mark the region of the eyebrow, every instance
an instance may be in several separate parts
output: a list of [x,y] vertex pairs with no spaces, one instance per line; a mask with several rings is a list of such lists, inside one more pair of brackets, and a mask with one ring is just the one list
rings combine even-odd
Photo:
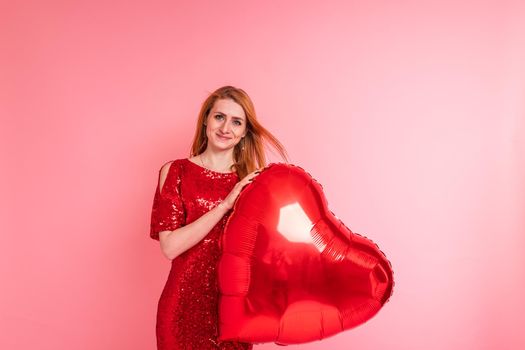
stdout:
[[[234,116],[231,118],[243,121],[245,120],[241,117],[236,117]],[[218,111],[214,113],[219,114],[220,114],[224,116],[226,116],[226,114],[219,111]]]

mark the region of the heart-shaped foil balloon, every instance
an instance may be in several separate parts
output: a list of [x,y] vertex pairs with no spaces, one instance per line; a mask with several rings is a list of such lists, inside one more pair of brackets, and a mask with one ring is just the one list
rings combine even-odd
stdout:
[[362,324],[376,314],[393,293],[393,273],[391,263],[375,243],[363,236],[350,230],[329,210],[321,185],[308,173],[298,166],[282,163],[270,163],[254,180],[242,190],[227,221],[221,241],[222,251],[218,266],[219,300],[219,339],[244,341],[254,343],[274,342],[278,344],[296,344],[322,339]]

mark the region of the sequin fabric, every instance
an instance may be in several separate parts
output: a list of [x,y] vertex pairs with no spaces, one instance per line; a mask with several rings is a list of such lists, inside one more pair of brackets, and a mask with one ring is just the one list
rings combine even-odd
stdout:
[[[158,303],[156,326],[157,350],[169,350],[182,349],[186,350],[229,349],[252,349],[253,344],[234,341],[218,341],[218,306],[219,292],[217,283],[216,268],[220,255],[220,238],[227,219],[231,212],[230,210],[200,242],[172,260],[171,269]],[[220,203],[230,192],[239,179],[236,173],[220,173],[202,167],[185,158],[174,160],[171,164],[161,191],[157,185],[152,207],[150,237],[159,241],[159,231],[172,230],[190,223],[197,219]]]

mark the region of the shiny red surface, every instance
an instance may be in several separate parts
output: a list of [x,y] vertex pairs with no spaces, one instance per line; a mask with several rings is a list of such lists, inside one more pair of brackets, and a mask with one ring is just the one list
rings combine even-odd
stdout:
[[280,344],[296,344],[322,339],[364,323],[377,313],[392,294],[394,282],[391,264],[377,245],[369,239],[352,231],[328,209],[322,186],[309,174],[300,167],[291,164],[271,163],[241,193],[226,224],[221,242],[222,252],[218,267],[218,278],[220,294],[219,309],[219,323],[220,339],[235,339],[254,343],[273,342]]

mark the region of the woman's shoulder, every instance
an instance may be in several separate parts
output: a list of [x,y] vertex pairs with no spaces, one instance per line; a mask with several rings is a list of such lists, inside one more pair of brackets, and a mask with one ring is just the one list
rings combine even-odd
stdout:
[[166,172],[170,170],[171,165],[177,162],[177,160],[168,160],[170,161],[166,161],[161,165],[160,170],[162,172]]
[[178,159],[174,159],[164,162],[161,166],[159,170],[160,174],[164,177],[165,177],[170,173],[176,172],[180,171],[181,167],[185,160],[184,158],[180,158]]
[[181,164],[187,161],[189,159],[185,158],[175,158],[177,159],[172,159],[164,162],[163,164],[162,162],[162,167],[166,166],[166,167],[170,168],[168,167],[172,164]]
[[164,183],[168,182],[169,183],[180,180],[180,176],[182,172],[181,170],[181,166],[185,159],[173,159],[175,160],[170,160],[163,163],[159,170],[158,182],[160,190],[164,187]]

